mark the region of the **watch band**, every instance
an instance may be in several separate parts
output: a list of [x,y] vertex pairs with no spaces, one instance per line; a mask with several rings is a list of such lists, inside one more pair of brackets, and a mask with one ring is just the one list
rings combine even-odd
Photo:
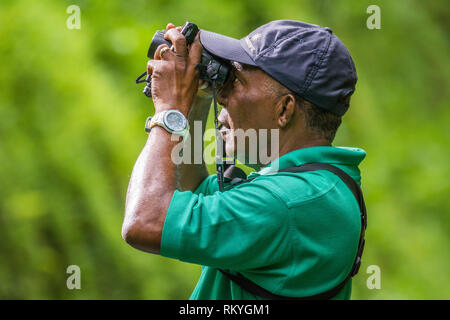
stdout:
[[146,119],[145,126],[145,130],[148,134],[151,130],[150,123],[151,125],[152,116],[150,116]]
[[175,131],[167,127],[165,123],[164,122],[164,118],[167,113],[172,111],[176,111],[180,113],[182,113],[175,109],[171,109],[173,110],[167,110],[160,112],[156,113],[153,117],[149,116],[146,120],[145,125],[145,131],[149,133],[153,127],[158,125],[162,127],[167,131],[172,134],[182,135],[185,139],[189,132],[189,123],[187,119],[186,119],[184,115],[182,116],[185,118],[186,124],[186,128],[181,131]]
[[150,129],[157,125],[164,127],[167,131],[167,127],[164,125],[163,120],[164,115],[166,111],[162,111],[155,114],[154,115],[151,120],[150,127]]

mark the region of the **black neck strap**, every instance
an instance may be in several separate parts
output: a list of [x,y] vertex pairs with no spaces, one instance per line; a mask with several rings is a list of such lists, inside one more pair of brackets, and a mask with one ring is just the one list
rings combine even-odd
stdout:
[[219,130],[220,130],[218,122],[218,113],[216,85],[216,81],[214,78],[212,81],[213,94],[214,110],[215,137],[216,139],[216,162],[217,180],[219,185],[219,189],[221,192],[224,191],[224,184],[223,186],[224,178],[224,170],[223,153],[224,147],[223,140],[220,134]]

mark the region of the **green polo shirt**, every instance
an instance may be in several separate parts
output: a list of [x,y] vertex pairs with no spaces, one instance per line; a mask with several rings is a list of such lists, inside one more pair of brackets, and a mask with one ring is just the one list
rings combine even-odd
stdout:
[[[244,183],[224,192],[218,191],[217,176],[213,175],[206,178],[195,192],[176,190],[171,201],[164,224],[161,243],[161,255],[187,262],[202,265],[202,273],[190,299],[260,299],[242,289],[222,274],[217,268],[238,271],[249,279],[275,294],[295,297],[310,296],[329,290],[343,281],[350,271],[355,258],[360,234],[360,209],[352,193],[340,178],[327,170],[299,173],[273,173],[274,170],[314,162],[329,163],[343,170],[360,184],[360,173],[358,166],[365,156],[365,151],[357,148],[329,147],[311,147],[293,151],[282,156],[258,172],[251,172],[247,178],[257,177],[250,182]],[[351,294],[351,280],[349,282],[334,299],[349,299]]]

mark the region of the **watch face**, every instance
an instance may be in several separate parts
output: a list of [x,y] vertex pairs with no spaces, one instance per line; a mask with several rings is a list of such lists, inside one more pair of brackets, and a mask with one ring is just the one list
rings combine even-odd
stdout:
[[165,125],[171,130],[174,131],[181,131],[186,128],[187,122],[186,118],[185,117],[181,112],[177,111],[170,111],[165,115],[164,120]]

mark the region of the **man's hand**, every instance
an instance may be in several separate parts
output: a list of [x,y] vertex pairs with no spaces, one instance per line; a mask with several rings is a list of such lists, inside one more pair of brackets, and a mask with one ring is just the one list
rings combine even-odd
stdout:
[[[209,174],[203,158],[203,140],[199,141],[194,140],[198,136],[203,137],[206,128],[206,124],[212,98],[212,92],[211,87],[208,82],[199,79],[197,94],[192,105],[188,118],[189,122],[191,141],[190,145],[183,146],[186,148],[190,148],[190,151],[185,151],[192,156],[187,161],[187,163],[181,163],[178,167],[178,184],[182,191],[188,190],[195,191],[198,186]],[[167,32],[171,29],[176,28],[178,32],[181,32],[182,27],[177,27],[170,22],[166,27]],[[195,155],[195,152],[201,152],[202,163],[194,163],[198,155]],[[203,123],[200,129],[194,123],[195,121]],[[199,133],[194,133],[194,129],[202,131]],[[199,143],[202,143],[201,147],[194,145]],[[191,47],[188,47],[188,51],[191,51]]]
[[192,107],[199,83],[198,78],[198,70],[194,67],[200,62],[202,49],[198,34],[188,49],[184,35],[180,32],[180,28],[177,28],[170,23],[165,34],[165,39],[171,41],[175,51],[167,50],[168,46],[164,44],[159,46],[156,51],[154,56],[154,60],[150,60],[147,65],[147,73],[152,75],[152,96],[155,107],[155,113],[158,112],[171,109],[178,109],[187,117]]

